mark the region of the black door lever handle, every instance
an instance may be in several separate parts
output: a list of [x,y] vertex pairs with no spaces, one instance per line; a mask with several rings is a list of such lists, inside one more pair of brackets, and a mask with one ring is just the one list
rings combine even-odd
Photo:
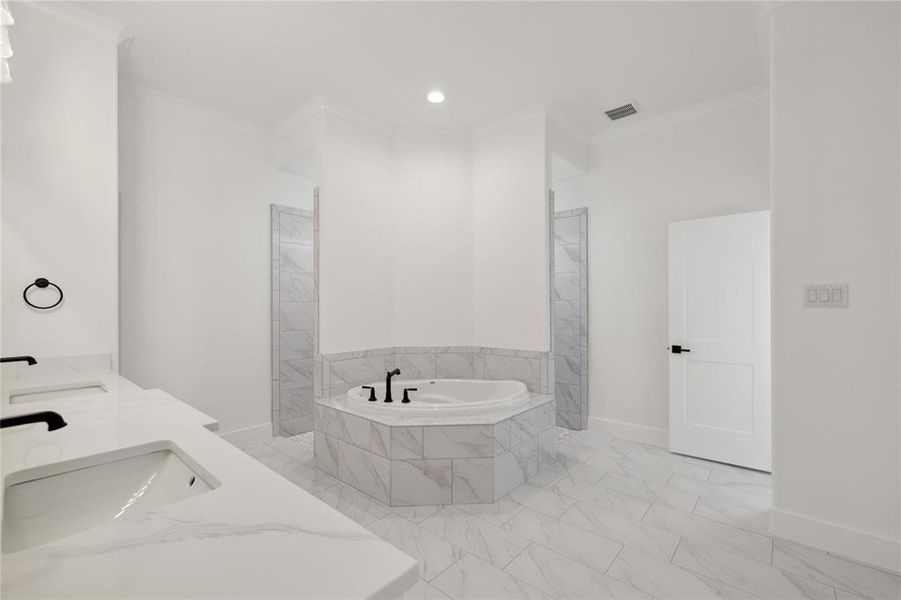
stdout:
[[671,352],[674,354],[680,354],[686,352],[691,352],[691,350],[687,348],[684,348],[680,345],[672,345],[671,348]]

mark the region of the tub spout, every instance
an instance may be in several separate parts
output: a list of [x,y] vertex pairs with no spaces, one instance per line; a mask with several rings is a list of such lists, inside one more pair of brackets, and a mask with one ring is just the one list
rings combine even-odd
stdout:
[[396,368],[393,370],[387,372],[386,377],[386,394],[384,402],[389,403],[393,402],[392,395],[392,377],[401,374],[400,369]]

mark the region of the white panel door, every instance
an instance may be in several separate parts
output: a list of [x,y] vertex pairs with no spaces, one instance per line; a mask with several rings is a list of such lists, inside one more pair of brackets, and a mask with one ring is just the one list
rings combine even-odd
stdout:
[[769,211],[670,223],[669,228],[669,443],[672,452],[768,471],[771,467],[770,380],[770,306]]

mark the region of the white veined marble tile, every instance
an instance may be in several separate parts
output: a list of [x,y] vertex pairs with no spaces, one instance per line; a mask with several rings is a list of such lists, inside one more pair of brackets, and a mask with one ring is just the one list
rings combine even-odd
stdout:
[[314,434],[314,450],[316,461],[316,466],[326,472],[334,476],[338,477],[339,445],[339,440],[325,434],[317,430]]
[[498,423],[493,426],[494,446],[494,455],[497,456],[509,450],[511,446],[511,429],[512,419],[506,419]]
[[536,358],[530,358],[511,356],[501,356],[490,354],[482,354],[481,358],[484,371],[481,378],[492,380],[516,380],[524,382],[531,392],[538,392],[540,380],[539,367],[540,360]]
[[628,584],[616,580],[557,553],[532,543],[528,548],[515,559],[505,570],[509,574],[547,593],[553,598],[562,599],[576,599],[595,600],[605,598],[628,599],[641,599],[650,597]]
[[727,502],[716,498],[706,497],[700,497],[695,509],[694,514],[728,525],[766,535],[769,535],[769,511],[760,511]]
[[316,469],[310,467],[297,460],[293,460],[282,468],[279,472],[285,478],[311,493],[323,489],[339,484],[338,480],[323,471]]
[[313,450],[312,443],[312,439],[302,442],[295,439],[301,435],[295,437],[281,437],[273,438],[269,445],[274,448],[295,459],[300,460],[304,460],[309,459],[312,455]]
[[368,529],[416,559],[419,563],[420,578],[430,580],[462,557],[464,553],[461,549],[435,534],[400,516],[391,515],[382,518],[367,527]]
[[706,496],[730,502],[759,511],[769,510],[771,506],[771,501],[769,497],[740,490],[731,487],[674,474],[667,484],[668,487],[699,496]]
[[659,559],[637,549],[627,546],[619,555],[607,573],[611,577],[631,585],[654,597],[685,600],[695,600],[725,598],[752,598],[752,595],[708,579],[664,560]]
[[364,449],[369,449],[371,429],[369,420],[324,406],[320,406],[321,411],[320,416],[322,431],[326,434]]
[[[434,379],[437,377],[436,364],[436,354],[432,353],[425,353],[421,354],[397,354],[395,357],[395,366],[401,370],[401,375],[403,379]],[[402,397],[402,389],[398,389],[398,396]]]
[[640,451],[631,451],[623,460],[638,464],[645,465],[649,467],[656,467],[677,474],[698,479],[706,479],[710,474],[712,469],[710,464],[704,465],[699,462],[690,462],[682,460],[679,455],[674,455],[666,456],[659,454]]
[[[729,486],[741,491],[758,494],[769,497],[772,497],[772,486],[771,475],[764,473],[747,469],[742,469],[733,467],[717,466],[712,469],[707,480],[713,483]],[[686,475],[697,477],[688,473],[682,473]]]
[[391,427],[390,436],[390,456],[394,459],[415,459],[423,457],[423,448],[422,443],[423,429],[420,425],[411,427]]
[[370,424],[370,451],[381,456],[388,457],[390,449],[390,427],[373,421]]
[[446,379],[474,379],[474,359],[472,354],[462,353],[437,353],[437,378]]
[[449,600],[448,596],[424,580],[420,579],[415,584],[400,597],[400,600]]
[[553,295],[552,300],[577,300],[580,298],[581,286],[581,278],[579,272],[563,273],[558,273],[554,272],[554,286],[552,291]]
[[391,471],[391,492],[390,497],[392,505],[412,505],[447,504],[451,503],[452,461],[448,459],[429,459],[425,460],[392,460],[390,465]]
[[660,503],[688,512],[692,511],[698,499],[697,495],[630,477],[609,473],[599,481],[599,485],[652,502]]
[[537,512],[525,507],[503,525],[505,529],[601,572],[606,571],[621,549],[622,545],[595,533]]
[[556,436],[553,428],[549,428],[538,434],[538,466],[539,472],[557,463],[558,459]]
[[581,383],[581,363],[580,358],[567,356],[554,356],[555,372],[555,381],[557,382],[579,386]]
[[565,273],[580,272],[581,268],[581,259],[580,244],[576,243],[570,244],[556,244],[554,250],[554,273]]
[[494,458],[465,458],[463,459],[453,459],[452,493],[453,499],[453,504],[476,503],[480,504],[489,503],[494,500]]
[[531,484],[527,482],[514,489],[508,496],[512,500],[522,505],[555,518],[559,517],[576,502],[571,498]]
[[653,504],[643,519],[643,522],[671,531],[686,538],[712,547],[734,552],[750,559],[769,565],[772,560],[772,539],[767,536],[736,528],[692,514],[657,504]]
[[447,507],[423,521],[422,527],[501,569],[505,566],[528,545],[528,541],[522,537],[481,520],[456,507]]
[[402,517],[415,523],[420,523],[427,518],[442,509],[445,505],[421,505],[417,506],[395,506],[389,507],[394,513]]
[[878,599],[901,597],[901,576],[846,560],[819,550],[778,538],[774,538],[774,566],[847,591]]
[[423,427],[423,457],[428,458],[471,458],[490,457],[494,455],[493,425],[453,425],[451,426],[429,426]]
[[764,598],[791,600],[799,598],[810,598],[816,600],[831,600],[835,597],[832,587],[785,573],[767,564],[763,564],[736,554],[683,539],[676,551],[672,561],[676,565]]
[[389,502],[389,460],[379,456],[343,441],[339,441],[339,450],[338,473],[339,479],[385,503]]
[[512,500],[508,496],[490,504],[462,504],[457,507],[472,515],[495,525],[502,525],[524,507]]
[[595,484],[591,484],[568,477],[563,477],[550,487],[550,489],[573,498],[578,501],[584,502],[624,515],[637,521],[642,518],[650,506],[650,502],[630,495],[621,493]]
[[345,484],[338,483],[337,485],[313,492],[316,497],[360,524],[366,526],[392,513],[385,505]]
[[567,217],[558,217],[554,219],[553,230],[554,228],[554,245],[569,244],[578,244],[581,238],[580,223],[580,216],[569,216]]
[[482,598],[494,600],[546,599],[550,600],[550,596],[478,558],[469,553],[434,579],[431,583],[452,598]]
[[560,517],[561,521],[594,531],[604,537],[622,544],[640,549],[663,560],[670,560],[679,541],[679,536],[672,532],[628,518],[620,514],[585,503],[576,503]]

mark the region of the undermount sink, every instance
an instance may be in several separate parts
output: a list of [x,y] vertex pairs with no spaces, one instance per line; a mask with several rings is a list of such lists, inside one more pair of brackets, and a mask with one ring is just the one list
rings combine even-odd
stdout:
[[10,404],[63,399],[71,397],[109,393],[108,388],[99,381],[86,381],[82,382],[55,385],[48,385],[30,388],[11,392],[9,398]]
[[2,551],[6,553],[19,551],[102,525],[131,514],[152,509],[212,490],[220,484],[171,442],[159,442],[109,453],[17,472],[7,476],[4,502]]

